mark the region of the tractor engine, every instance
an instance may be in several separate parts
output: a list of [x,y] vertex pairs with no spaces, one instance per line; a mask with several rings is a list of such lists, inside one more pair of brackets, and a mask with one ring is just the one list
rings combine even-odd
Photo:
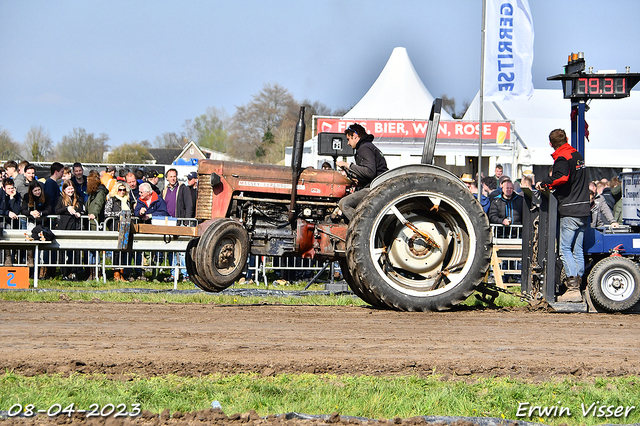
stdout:
[[[210,220],[218,218],[230,218],[239,222],[249,235],[250,253],[256,255],[282,256],[291,255],[315,258],[335,257],[337,251],[344,253],[344,240],[346,236],[346,225],[333,223],[327,219],[337,206],[338,200],[346,195],[348,189],[352,185],[350,180],[336,171],[307,168],[302,171],[297,185],[297,195],[294,207],[294,217],[290,221],[291,182],[291,168],[279,166],[204,160],[199,165],[199,177],[201,182],[210,182],[199,187],[198,202],[196,213],[197,219]],[[337,247],[342,241],[342,248]]]

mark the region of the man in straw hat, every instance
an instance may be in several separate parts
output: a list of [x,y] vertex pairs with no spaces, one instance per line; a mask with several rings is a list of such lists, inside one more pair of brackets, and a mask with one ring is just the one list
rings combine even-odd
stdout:
[[[470,191],[474,196],[474,197],[478,198],[478,190],[476,181],[473,179],[471,174],[466,173],[461,176],[461,180],[465,183]],[[483,209],[487,214],[490,206],[490,199],[485,195],[487,194],[482,193],[480,198],[480,202]]]

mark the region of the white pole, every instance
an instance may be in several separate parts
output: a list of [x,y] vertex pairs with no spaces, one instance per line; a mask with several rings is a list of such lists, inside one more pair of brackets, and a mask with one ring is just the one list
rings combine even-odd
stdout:
[[477,177],[478,183],[478,201],[480,201],[482,192],[481,174],[482,162],[483,124],[484,86],[485,43],[486,23],[486,0],[483,0],[482,17],[481,42],[481,76],[479,98],[479,137],[478,160],[478,173]]

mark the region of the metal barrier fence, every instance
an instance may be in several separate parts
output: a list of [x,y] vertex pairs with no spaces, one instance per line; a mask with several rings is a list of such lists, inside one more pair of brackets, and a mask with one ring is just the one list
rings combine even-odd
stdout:
[[504,276],[520,276],[522,267],[522,239],[523,225],[511,225],[507,226],[494,224],[491,225],[493,248],[491,263],[496,284],[501,287],[505,287],[510,284],[513,285],[520,285],[517,283],[504,283]]
[[[54,227],[59,216],[47,216],[45,223],[56,235],[55,241],[43,243],[25,243],[34,225],[33,221],[23,215],[13,219],[0,215],[0,225],[3,229],[3,238],[0,242],[3,265],[34,266],[34,286],[37,287],[39,268],[47,268],[48,272],[59,267],[64,276],[72,269],[106,282],[108,270],[123,270],[124,275],[137,278],[150,270],[155,278],[163,270],[170,270],[175,290],[181,272],[185,276],[184,253],[190,237],[143,234],[134,234],[133,253],[117,251],[119,219],[115,217],[107,218],[102,224],[83,215],[80,230],[58,230]],[[247,267],[247,277],[258,283],[268,284],[268,275],[272,272],[278,273],[281,280],[292,281],[307,279],[316,280],[322,271],[329,269],[329,279],[333,283],[336,268],[333,262],[322,263],[312,259],[284,257],[250,256]],[[502,275],[521,275],[522,225],[507,226],[491,225],[493,240],[492,268],[498,282],[502,281]],[[178,218],[177,223],[195,227],[198,220],[190,218]]]
[[494,243],[502,243],[502,242],[510,244],[522,244],[522,239],[523,225],[510,225],[508,226],[495,224],[491,224],[492,234]]
[[[81,230],[58,230],[55,225],[59,216],[52,216],[45,217],[44,227],[51,228],[56,237],[52,242],[27,241],[31,236],[32,228],[36,225],[28,217],[22,216],[12,219],[6,216],[0,216],[3,237],[0,246],[3,250],[2,256],[3,266],[34,266],[34,287],[37,287],[38,273],[40,268],[52,269],[61,268],[62,275],[87,274],[96,279],[102,278],[105,283],[107,269],[123,270],[126,275],[141,277],[145,270],[151,270],[156,275],[162,269],[171,270],[174,280],[174,289],[176,289],[180,270],[185,270],[184,261],[184,253],[189,237],[170,237],[162,235],[136,234],[133,239],[133,253],[117,251],[118,233],[118,218],[109,218],[100,224],[97,220],[89,220],[88,216],[81,216]],[[197,219],[179,218],[179,223],[193,226],[197,225]],[[34,249],[37,244],[41,250]]]
[[309,285],[316,281],[320,273],[329,269],[330,282],[333,283],[335,268],[333,262],[325,262],[323,263],[313,259],[306,259],[293,257],[250,256],[249,260],[247,276],[253,279],[259,284],[263,283],[268,286],[268,279],[267,274],[270,272],[278,272],[281,280],[292,281],[296,281],[310,278]]
[[[117,251],[119,219],[113,216],[100,223],[96,220],[89,221],[88,216],[82,216],[81,230],[59,230],[55,227],[58,216],[49,216],[45,218],[45,227],[51,228],[56,237],[54,241],[38,243],[26,241],[35,225],[31,219],[21,215],[14,219],[0,215],[0,225],[3,231],[0,241],[1,257],[4,266],[28,266],[34,267],[34,287],[37,287],[38,274],[44,267],[48,272],[59,267],[62,275],[73,273],[69,271],[77,270],[79,274],[87,274],[97,280],[101,278],[104,283],[107,278],[107,270],[123,270],[125,276],[138,277],[150,269],[155,277],[161,270],[170,270],[173,277],[174,290],[176,289],[180,270],[185,276],[184,253],[190,237],[143,234],[134,234],[132,253]],[[247,266],[248,274],[253,277],[255,282],[268,284],[268,274],[273,271],[279,273],[281,279],[289,281],[306,278],[328,268],[333,283],[333,265],[323,264],[312,259],[282,257],[250,256]],[[196,227],[198,220],[190,218],[178,218],[177,224]],[[40,250],[33,250],[38,245]]]
[[[60,268],[64,276],[70,270],[86,269],[92,277],[106,281],[108,269],[123,270],[125,276],[139,277],[149,270],[156,277],[161,270],[171,270],[175,290],[181,270],[185,276],[184,253],[190,237],[180,236],[175,237],[160,235],[134,234],[133,253],[117,251],[119,219],[112,216],[101,223],[83,216],[81,222],[81,229],[71,231],[54,229],[58,216],[47,216],[44,225],[52,229],[56,237],[53,242],[24,244],[35,223],[24,215],[14,219],[0,215],[0,225],[4,231],[1,243],[3,265],[22,266],[34,266],[34,286],[37,288],[38,268]],[[278,272],[281,280],[292,281],[311,278],[312,283],[320,273],[328,269],[331,282],[333,283],[335,267],[332,262],[322,263],[312,259],[284,257],[249,256],[246,275],[258,283],[268,284],[268,273]],[[521,269],[522,225],[507,226],[491,225],[494,246],[492,260],[494,275],[520,275]],[[198,220],[190,218],[178,218],[177,223],[195,227]],[[36,245],[39,245],[38,256],[34,256]]]

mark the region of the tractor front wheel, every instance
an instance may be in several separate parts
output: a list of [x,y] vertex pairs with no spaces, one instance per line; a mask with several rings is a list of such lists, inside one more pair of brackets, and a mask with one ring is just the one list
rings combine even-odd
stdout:
[[234,283],[241,275],[247,262],[249,243],[248,234],[239,222],[231,219],[221,219],[208,227],[200,238],[197,249],[196,260],[196,265],[200,278],[216,291],[221,291]]

